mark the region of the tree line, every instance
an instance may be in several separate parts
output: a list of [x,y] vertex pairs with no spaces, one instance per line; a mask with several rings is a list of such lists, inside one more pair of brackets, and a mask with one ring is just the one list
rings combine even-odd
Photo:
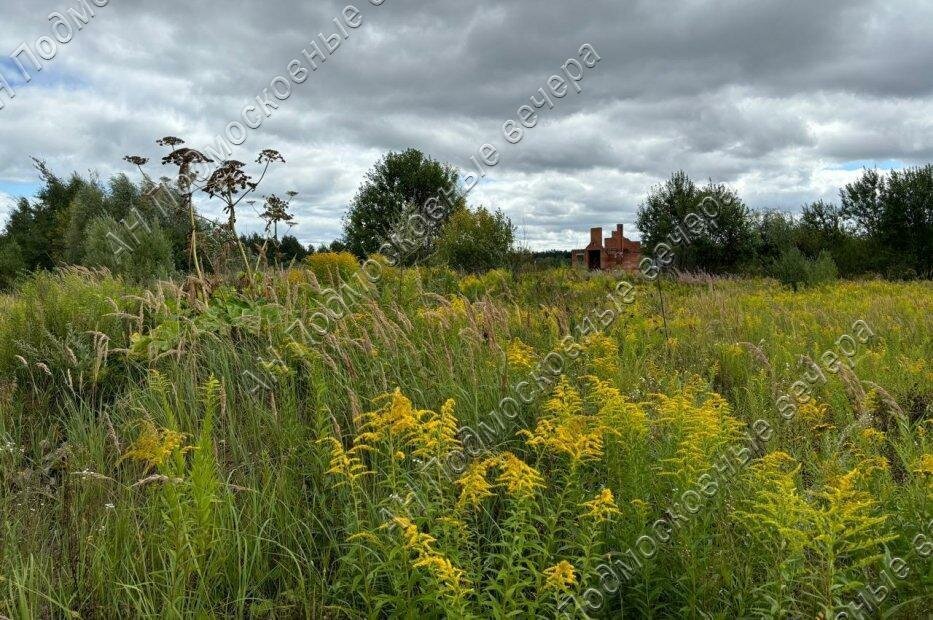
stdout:
[[840,189],[838,204],[819,200],[803,206],[798,216],[776,210],[756,211],[747,207],[736,191],[722,184],[697,185],[684,171],[677,171],[665,182],[653,188],[638,211],[636,224],[641,233],[645,252],[649,254],[672,236],[677,236],[690,214],[697,214],[705,200],[713,200],[717,213],[709,225],[673,249],[673,267],[680,270],[773,276],[792,286],[822,281],[839,275],[846,277],[873,274],[896,279],[929,278],[933,272],[933,165],[928,165],[883,173],[873,169],[864,169],[859,178]]
[[[471,273],[495,268],[569,265],[569,253],[558,250],[534,253],[515,248],[515,227],[503,211],[468,205],[455,167],[435,160],[416,149],[387,153],[366,174],[344,217],[342,237],[327,245],[304,247],[291,232],[293,193],[257,195],[269,167],[285,162],[279,153],[268,148],[258,155],[254,174],[240,161],[213,162],[179,138],[167,137],[156,142],[169,151],[160,161],[172,174],[156,179],[145,168],[150,158],[129,155],[124,159],[139,170],[139,181],[121,173],[104,182],[95,176],[56,176],[43,161],[34,160],[42,184],[34,199],[20,198],[0,235],[0,287],[8,288],[22,274],[69,264],[106,268],[131,280],[142,281],[191,273],[249,273],[269,265],[287,265],[317,251],[348,251],[362,259],[388,244],[396,245],[401,264],[435,263]],[[771,275],[794,287],[834,278],[876,274],[892,278],[929,277],[933,271],[930,258],[933,235],[933,164],[886,173],[865,169],[857,180],[840,189],[839,204],[820,201],[805,205],[799,215],[749,209],[734,189],[722,184],[697,185],[684,171],[675,172],[667,181],[653,188],[638,209],[637,222],[646,256],[673,236],[681,241],[673,253],[673,269],[721,274]],[[683,238],[684,222],[709,198],[719,206],[710,226]],[[404,234],[413,214],[421,213],[432,199],[443,203],[443,216],[408,238]],[[264,233],[238,234],[237,217],[248,205],[267,223]],[[200,216],[194,196],[221,201],[226,219],[214,222]],[[198,173],[197,166],[207,166],[208,173]]]

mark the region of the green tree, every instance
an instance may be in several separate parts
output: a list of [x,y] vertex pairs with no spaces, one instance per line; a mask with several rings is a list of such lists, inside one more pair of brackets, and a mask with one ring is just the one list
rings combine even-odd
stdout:
[[105,267],[115,274],[123,276],[132,281],[143,282],[159,278],[166,278],[174,272],[174,264],[171,245],[157,221],[149,222],[146,227],[140,227],[134,230],[132,234],[119,234],[125,230],[111,215],[104,215],[91,220],[88,225],[84,243],[84,263],[91,267]]
[[453,213],[444,227],[436,243],[436,258],[452,268],[472,272],[480,272],[505,266],[513,245],[515,228],[509,218],[499,210],[492,212],[482,207],[472,210],[464,206]]
[[769,211],[756,214],[756,220],[758,240],[758,246],[756,252],[757,257],[761,264],[767,265],[778,259],[784,253],[796,246],[797,236],[797,226],[792,217],[776,211]]
[[[430,248],[441,224],[455,209],[465,205],[465,200],[458,186],[459,174],[455,168],[432,159],[416,149],[411,148],[403,152],[390,152],[368,172],[344,219],[344,245],[361,259],[375,252],[386,242],[396,245],[398,254],[415,258],[423,256]],[[399,228],[406,228],[406,218],[419,213],[427,222],[439,224],[413,236],[414,245],[402,240],[410,238],[399,233]]]
[[875,170],[864,169],[861,177],[841,190],[841,214],[854,224],[856,231],[872,242],[888,273],[892,275],[930,275],[933,271],[933,163],[925,166],[882,174]]
[[797,245],[804,255],[810,258],[818,257],[822,252],[828,252],[843,275],[849,276],[870,271],[884,270],[884,266],[880,256],[874,247],[874,243],[863,235],[856,235],[854,226],[847,223],[841,209],[837,205],[819,200],[803,207],[796,231]]
[[807,259],[797,247],[793,246],[784,251],[769,267],[770,274],[784,284],[790,286],[796,291],[801,285],[814,286],[835,281],[838,271],[835,263],[828,251],[822,251],[815,260]]
[[808,274],[808,262],[805,256],[795,247],[790,247],[783,252],[771,266],[769,270],[772,276],[784,284],[792,287],[795,292],[799,287],[807,282]]
[[22,249],[17,242],[12,240],[6,235],[0,235],[0,290],[5,290],[12,286],[20,272],[24,270],[26,266],[22,256]]
[[307,249],[299,242],[297,238],[292,235],[285,235],[281,240],[278,249],[281,255],[281,259],[284,263],[288,263],[293,260],[299,262],[305,258],[308,254]]
[[43,182],[33,202],[24,199],[20,200],[8,219],[5,229],[5,234],[8,240],[17,244],[21,251],[21,257],[26,270],[51,269],[65,260],[65,241],[67,236],[69,207],[74,197],[87,182],[74,174],[67,180],[63,180],[51,172],[43,161],[34,158],[35,165]]
[[750,212],[735,192],[724,185],[710,183],[704,187],[699,187],[682,171],[677,171],[666,182],[653,188],[646,200],[639,208],[636,223],[642,234],[642,243],[650,254],[661,242],[671,247],[676,268],[684,270],[702,270],[715,273],[736,271],[755,257],[756,237]]
[[105,193],[98,183],[91,182],[84,185],[76,194],[68,208],[68,223],[65,240],[64,255],[65,261],[71,264],[80,264],[83,258],[84,242],[87,226],[91,220],[108,212],[105,206]]

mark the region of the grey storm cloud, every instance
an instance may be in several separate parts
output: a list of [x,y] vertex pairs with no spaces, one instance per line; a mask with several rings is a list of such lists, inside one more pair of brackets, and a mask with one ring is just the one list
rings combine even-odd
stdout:
[[[481,144],[495,144],[502,158],[470,195],[470,201],[504,209],[518,226],[520,238],[533,248],[576,246],[589,226],[622,223],[634,234],[635,211],[650,189],[680,168],[698,180],[732,184],[752,207],[796,210],[807,200],[830,198],[867,163],[914,165],[933,160],[933,3],[924,0],[827,2],[784,0],[532,2],[385,0],[378,8],[368,0],[355,0],[363,21],[306,82],[292,85],[292,93],[233,154],[244,162],[265,146],[280,149],[289,161],[268,178],[267,191],[298,190],[296,236],[317,243],[339,237],[342,217],[366,170],[385,152],[413,146],[465,170]],[[114,0],[95,10],[96,16],[26,85],[10,59],[0,60],[0,74],[12,83],[16,98],[0,94],[0,218],[18,188],[36,180],[29,156],[44,158],[58,172],[134,173],[120,161],[124,154],[158,155],[155,138],[175,134],[204,149],[260,94],[319,33],[332,34],[345,2],[265,0],[166,1]],[[506,142],[501,128],[585,42],[593,45],[602,59],[569,94],[540,110],[538,123],[517,145]],[[50,32],[48,14],[78,6],[81,0],[5,1],[0,22],[0,49],[11,51]]]

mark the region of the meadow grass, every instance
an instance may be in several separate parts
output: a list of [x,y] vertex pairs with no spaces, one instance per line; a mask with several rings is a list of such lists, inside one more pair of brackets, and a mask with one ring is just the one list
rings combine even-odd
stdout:
[[[74,269],[36,275],[0,302],[0,614],[10,617],[553,617],[557,615],[607,617],[829,617],[857,599],[860,589],[890,584],[878,607],[896,618],[930,615],[933,466],[929,422],[933,395],[933,287],[930,283],[844,282],[794,293],[766,280],[714,279],[663,282],[664,314],[654,284],[636,283],[630,304],[610,301],[621,276],[564,270],[462,277],[443,268],[383,269],[381,279],[333,315],[320,344],[295,336],[334,300],[325,290],[354,275],[353,263],[320,255],[305,267],[268,274],[242,292],[219,286],[207,303],[172,282],[141,290],[106,274]],[[706,475],[702,505],[660,537],[657,521]],[[622,578],[612,562],[649,535],[659,548]],[[759,450],[741,451],[742,439],[759,419],[772,430]],[[560,371],[549,375],[541,365],[550,351],[560,352]],[[742,462],[723,480],[722,457],[742,453]],[[903,558],[908,574],[889,582],[891,558]],[[582,604],[589,589],[600,592],[599,610]],[[516,404],[505,417],[493,413],[508,395]],[[522,382],[534,391],[528,403],[515,395]]]

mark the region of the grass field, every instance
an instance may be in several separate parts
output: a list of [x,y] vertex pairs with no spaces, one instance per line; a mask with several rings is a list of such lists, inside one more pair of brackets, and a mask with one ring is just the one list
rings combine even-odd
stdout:
[[[771,281],[712,279],[663,282],[663,308],[657,285],[564,270],[462,277],[443,269],[381,269],[375,283],[360,275],[355,262],[319,254],[309,266],[271,275],[245,292],[218,286],[205,305],[199,292],[170,284],[142,291],[105,275],[76,270],[37,276],[0,301],[0,613],[9,617],[239,617],[259,618],[468,617],[758,617],[858,617],[849,603],[872,615],[917,618],[933,613],[930,556],[933,551],[933,427],[933,287],[930,283],[848,282],[793,293]],[[334,296],[338,276],[358,284]]]

